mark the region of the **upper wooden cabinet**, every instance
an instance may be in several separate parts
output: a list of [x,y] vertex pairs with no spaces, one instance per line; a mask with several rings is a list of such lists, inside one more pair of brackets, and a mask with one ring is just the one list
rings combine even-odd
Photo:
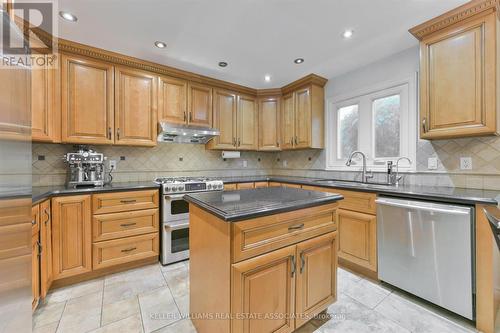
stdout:
[[188,96],[187,100],[188,110],[187,120],[189,125],[195,126],[206,127],[212,127],[212,121],[213,117],[212,110],[212,88],[200,84],[190,83],[188,86]]
[[324,94],[323,87],[315,84],[311,84],[297,89],[284,95],[283,98],[282,124],[282,149],[324,148]]
[[62,141],[66,143],[95,144],[110,144],[114,142],[114,83],[113,66],[104,62],[66,55],[62,55],[61,72],[61,87],[62,133]]
[[160,76],[159,81],[158,108],[159,119],[162,121],[179,124],[183,124],[187,122],[187,81],[168,77]]
[[150,73],[124,67],[116,67],[115,72],[115,144],[142,146],[156,146],[157,109],[157,86],[158,78]]
[[497,134],[498,127],[500,107],[499,103],[500,95],[500,72],[497,67],[500,46],[499,22],[494,1],[473,1],[410,30],[420,41],[420,136],[425,139],[442,139]]
[[207,144],[207,148],[214,149],[247,150],[257,150],[258,142],[258,110],[256,98],[248,96],[239,96],[232,92],[220,90],[214,90],[214,127],[220,130],[220,135],[216,137]]
[[262,151],[275,151],[281,149],[280,144],[281,139],[280,136],[280,118],[281,114],[280,109],[280,97],[267,97],[265,98],[260,98],[258,104],[258,113],[259,117],[258,126],[259,133],[258,138],[258,149]]
[[42,142],[61,142],[61,126],[60,97],[60,88],[59,84],[60,78],[60,73],[58,68],[51,68],[47,65],[42,67],[33,67],[31,74],[31,95],[32,135],[32,140]]

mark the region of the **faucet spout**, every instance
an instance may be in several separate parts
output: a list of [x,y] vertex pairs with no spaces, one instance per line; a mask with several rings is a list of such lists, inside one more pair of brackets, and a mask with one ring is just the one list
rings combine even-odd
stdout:
[[363,165],[362,168],[362,181],[366,183],[368,179],[373,177],[373,174],[367,175],[366,160],[366,156],[363,152],[359,151],[353,151],[350,155],[346,163],[346,166],[351,166],[353,157],[358,154],[362,156]]

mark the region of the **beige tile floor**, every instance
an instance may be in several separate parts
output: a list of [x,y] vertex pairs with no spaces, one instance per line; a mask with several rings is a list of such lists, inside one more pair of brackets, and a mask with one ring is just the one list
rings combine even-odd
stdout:
[[[52,291],[35,312],[33,318],[33,333],[56,333],[105,332],[136,333],[162,332],[183,333],[195,332],[193,325],[186,317],[189,307],[189,261],[166,266],[156,264],[120,273],[114,274]],[[418,333],[458,333],[475,332],[471,323],[441,310],[386,285],[377,284],[339,268],[338,277],[338,301],[329,308],[323,318],[314,319],[296,331],[302,333],[317,332],[362,333],[366,332],[397,333],[413,332]]]

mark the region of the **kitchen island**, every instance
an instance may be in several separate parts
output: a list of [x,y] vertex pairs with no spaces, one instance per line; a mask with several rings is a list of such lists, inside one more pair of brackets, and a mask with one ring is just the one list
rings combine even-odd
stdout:
[[197,332],[291,332],[303,325],[326,308],[336,300],[337,236],[336,210],[342,195],[291,188],[261,188],[246,190],[191,194],[184,197],[190,204],[190,313]]

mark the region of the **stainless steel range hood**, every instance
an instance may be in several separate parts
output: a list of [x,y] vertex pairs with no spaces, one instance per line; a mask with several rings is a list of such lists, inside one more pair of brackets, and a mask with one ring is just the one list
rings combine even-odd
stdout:
[[165,122],[160,122],[161,130],[158,136],[157,140],[158,142],[177,143],[181,143],[204,144],[214,137],[220,135],[220,131],[216,129],[182,125]]

